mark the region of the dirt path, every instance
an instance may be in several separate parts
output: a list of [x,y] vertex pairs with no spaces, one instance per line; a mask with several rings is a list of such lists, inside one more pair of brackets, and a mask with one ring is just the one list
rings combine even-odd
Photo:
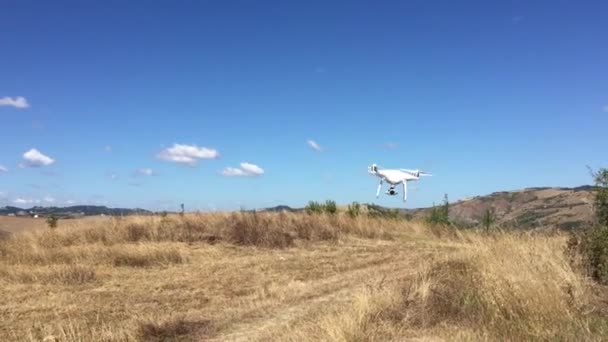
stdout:
[[[342,258],[359,253],[360,260],[356,260],[356,255],[352,261],[356,266],[347,270],[316,279],[305,280],[302,285],[303,290],[290,293],[279,301],[271,302],[266,309],[261,307],[254,309],[258,314],[256,318],[250,319],[252,312],[245,312],[242,316],[243,321],[236,322],[214,339],[214,341],[259,341],[272,339],[273,332],[279,332],[283,329],[298,323],[338,309],[353,300],[355,295],[362,292],[369,287],[385,286],[392,282],[402,280],[413,274],[426,253],[423,249],[413,245],[396,242],[380,246],[366,245],[344,247],[344,254],[335,258],[338,264]],[[367,258],[361,256],[367,254]]]

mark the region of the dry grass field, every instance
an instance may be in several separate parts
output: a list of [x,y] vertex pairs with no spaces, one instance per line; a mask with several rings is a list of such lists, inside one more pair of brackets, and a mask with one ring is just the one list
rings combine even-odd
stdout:
[[[9,234],[27,232],[45,229],[47,228],[46,218],[18,217],[0,216],[0,236]],[[100,222],[106,222],[112,218],[108,217],[94,216],[83,217],[84,218],[64,220],[61,221],[63,226],[75,226],[88,225]]]
[[9,341],[301,341],[344,341],[597,340],[608,340],[608,322],[596,287],[573,268],[566,252],[567,236],[559,234],[494,233],[490,234],[429,227],[421,223],[376,218],[278,213],[272,214],[230,213],[100,220],[60,221],[59,229],[24,232],[0,241],[0,341]]

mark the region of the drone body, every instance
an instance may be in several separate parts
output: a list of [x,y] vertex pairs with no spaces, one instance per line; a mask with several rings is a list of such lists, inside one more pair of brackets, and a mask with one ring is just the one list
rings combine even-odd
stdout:
[[407,182],[412,181],[419,180],[421,176],[429,176],[432,174],[419,170],[397,169],[379,169],[376,163],[367,168],[369,173],[380,178],[380,182],[378,186],[376,197],[378,197],[383,183],[385,181],[391,185],[385,193],[389,195],[396,195],[398,194],[395,188],[398,184],[403,184],[403,201],[407,201]]

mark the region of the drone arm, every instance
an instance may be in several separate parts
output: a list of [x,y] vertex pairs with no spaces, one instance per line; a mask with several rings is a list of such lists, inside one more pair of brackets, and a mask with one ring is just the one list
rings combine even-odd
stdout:
[[381,179],[377,189],[377,192],[376,197],[378,198],[382,185],[383,182],[382,179]]
[[407,198],[407,181],[403,181],[403,201],[406,202]]

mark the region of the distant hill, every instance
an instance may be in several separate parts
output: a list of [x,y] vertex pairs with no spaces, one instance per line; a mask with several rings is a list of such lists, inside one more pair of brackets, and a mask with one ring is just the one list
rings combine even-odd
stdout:
[[263,209],[260,211],[267,212],[279,212],[283,211],[294,212],[302,211],[304,209],[302,208],[291,208],[290,206],[284,205],[279,205],[277,206]]
[[279,205],[277,206],[263,209],[263,211],[270,212],[290,211],[289,212],[295,210],[290,207],[286,205]]
[[[506,227],[525,228],[548,227],[555,227],[565,229],[575,229],[591,224],[593,220],[593,186],[582,186],[574,188],[557,188],[547,187],[498,192],[483,196],[478,196],[458,201],[450,204],[449,212],[450,220],[466,226],[474,226],[479,224],[484,213],[488,209],[493,209],[497,217],[497,223]],[[422,208],[418,209],[405,209],[401,211],[419,218],[426,216],[431,208]]]
[[79,205],[78,206],[62,207],[38,207],[38,206],[27,209],[9,206],[5,207],[0,207],[0,215],[30,216],[34,215],[45,216],[54,215],[60,217],[73,217],[99,215],[117,216],[126,215],[145,215],[152,214],[152,212],[147,210],[137,208],[133,209],[121,208],[110,208],[103,206]]

